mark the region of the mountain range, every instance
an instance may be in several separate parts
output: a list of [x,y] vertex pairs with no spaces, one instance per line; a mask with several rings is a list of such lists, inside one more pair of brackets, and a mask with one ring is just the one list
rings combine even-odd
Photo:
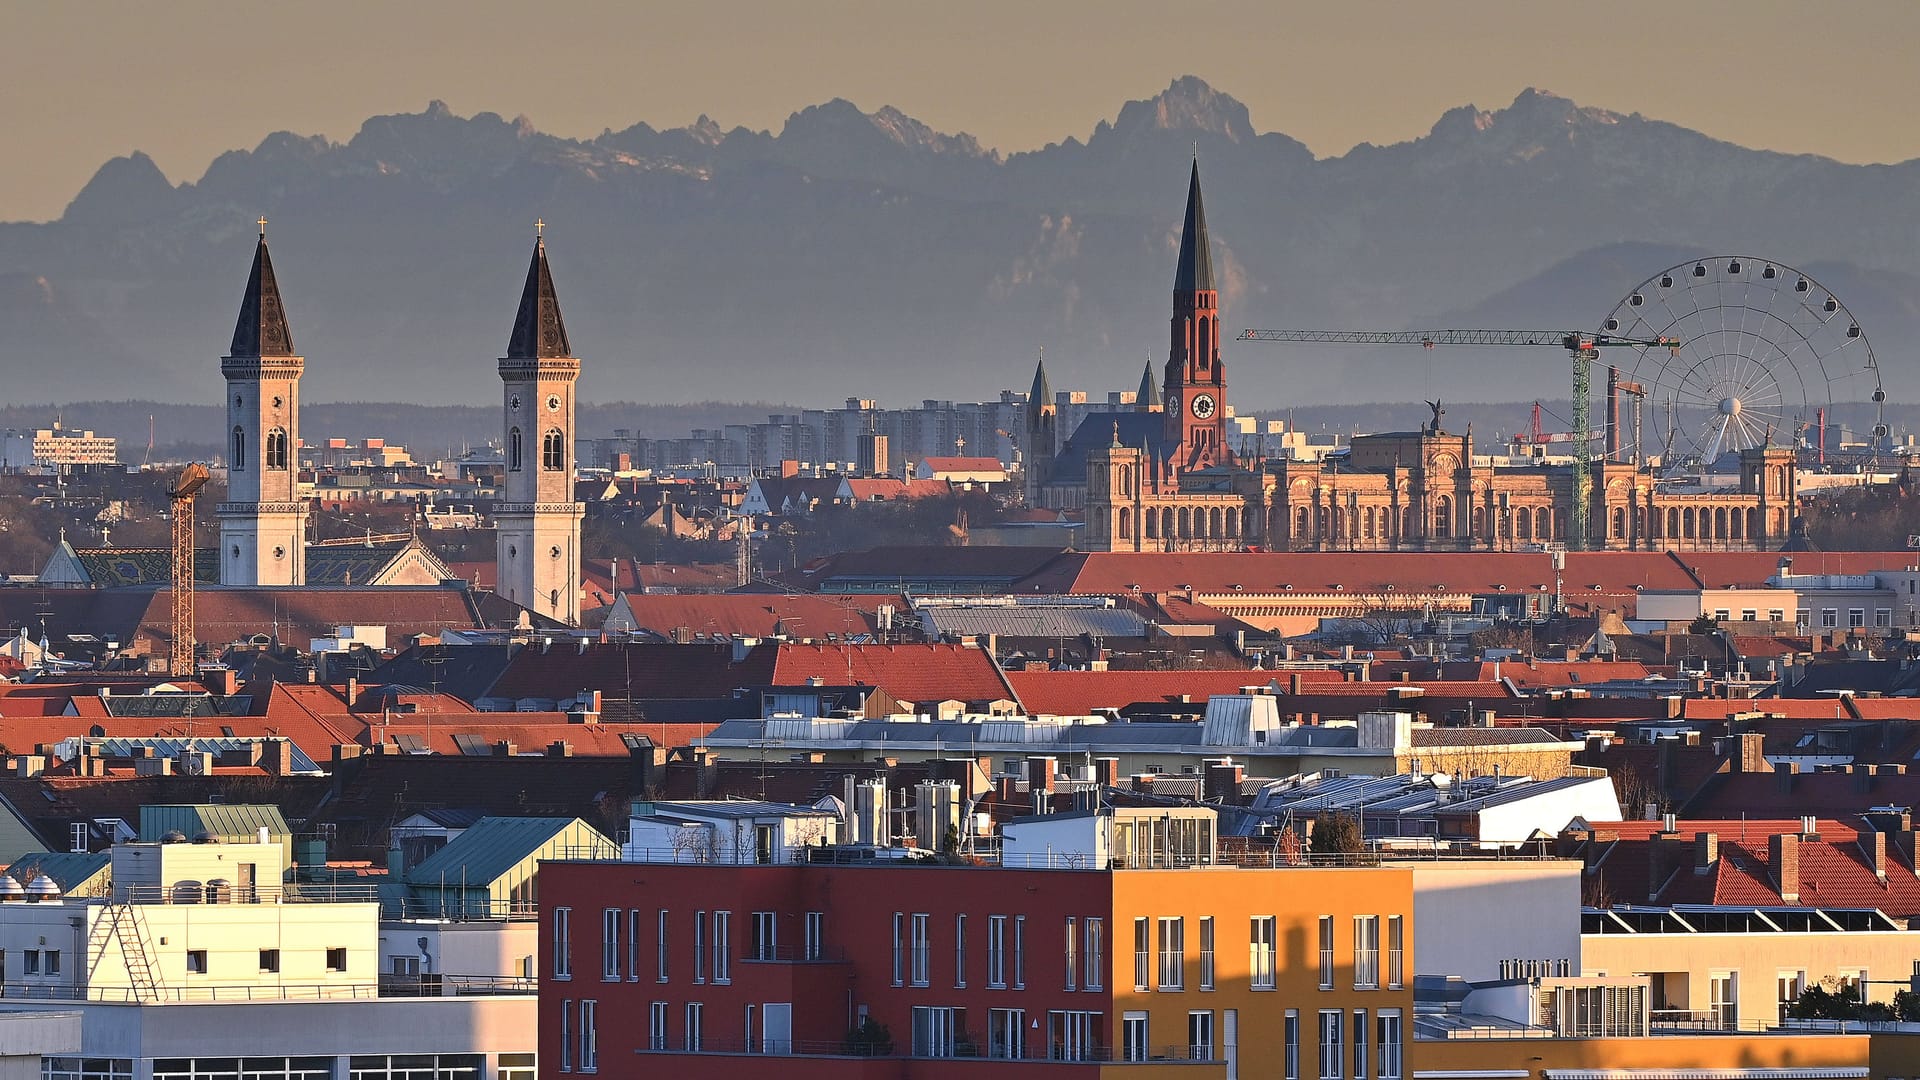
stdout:
[[[488,112],[463,118],[436,101],[418,113],[372,117],[345,143],[282,132],[216,158],[198,180],[174,185],[139,151],[105,163],[56,221],[0,223],[0,370],[14,402],[128,397],[211,402],[251,254],[255,217],[265,216],[309,400],[487,404],[498,395],[494,366],[512,323],[536,218],[542,218],[586,400],[670,403],[752,399],[821,406],[854,395],[900,404],[931,398],[983,398],[1026,383],[1042,346],[1056,387],[1132,388],[1144,360],[1164,361],[1171,280],[1190,155],[1198,153],[1228,326],[1397,328],[1436,325],[1594,327],[1637,282],[1683,260],[1718,253],[1760,256],[1809,271],[1846,301],[1879,349],[1884,382],[1896,402],[1920,392],[1904,342],[1920,327],[1920,161],[1875,167],[1748,149],[1661,121],[1592,108],[1532,89],[1500,109],[1451,108],[1421,138],[1319,158],[1284,133],[1257,130],[1245,106],[1196,77],[1184,77],[1080,137],[1008,156],[885,107],[869,114],[840,99],[796,111],[779,132],[726,129],[708,118],[668,131],[642,124],[589,139],[564,139]],[[1225,353],[1234,402],[1243,410],[1432,397],[1499,401],[1566,396],[1564,365],[1557,356],[1296,352],[1235,343]]]

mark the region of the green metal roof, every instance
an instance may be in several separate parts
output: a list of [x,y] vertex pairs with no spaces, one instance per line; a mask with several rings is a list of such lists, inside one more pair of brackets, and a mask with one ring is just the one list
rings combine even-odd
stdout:
[[24,855],[8,866],[7,873],[23,883],[29,876],[42,875],[54,881],[64,893],[69,893],[109,870],[111,858],[108,852],[37,852]]
[[157,842],[169,831],[178,831],[191,840],[206,832],[222,840],[245,841],[255,840],[261,827],[267,827],[270,838],[284,843],[292,832],[278,806],[266,804],[176,804],[141,806],[138,840],[145,842]]
[[594,846],[614,850],[612,842],[577,818],[543,817],[484,817],[418,865],[405,871],[409,883],[418,886],[483,888],[517,869],[570,828],[578,826],[589,834]]

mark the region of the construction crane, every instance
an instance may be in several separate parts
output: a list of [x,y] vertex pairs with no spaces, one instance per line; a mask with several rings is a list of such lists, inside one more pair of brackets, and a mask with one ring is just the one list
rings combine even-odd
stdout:
[[1240,340],[1301,344],[1375,345],[1417,345],[1430,349],[1440,346],[1540,346],[1563,348],[1571,355],[1573,377],[1572,400],[1573,442],[1575,457],[1573,498],[1569,518],[1569,531],[1576,549],[1587,545],[1592,477],[1589,408],[1592,361],[1599,358],[1599,349],[1610,347],[1644,348],[1663,347],[1677,351],[1683,343],[1671,338],[1640,339],[1578,331],[1487,329],[1460,329],[1393,331],[1315,330],[1271,330],[1247,329],[1238,336]]
[[209,471],[200,463],[189,463],[178,475],[168,491],[172,531],[171,564],[171,616],[169,662],[169,676],[190,678],[195,672],[195,573],[194,569],[196,501],[197,493],[209,480]]

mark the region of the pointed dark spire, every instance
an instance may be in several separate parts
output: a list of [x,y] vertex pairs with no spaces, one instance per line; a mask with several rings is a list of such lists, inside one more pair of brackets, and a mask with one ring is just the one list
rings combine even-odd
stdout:
[[1210,253],[1210,247],[1203,205],[1196,157],[1193,161],[1189,192],[1174,288],[1178,292],[1210,291],[1215,289]]
[[232,357],[293,356],[293,344],[268,251],[263,220],[255,256],[243,299],[229,353]]
[[1052,404],[1053,395],[1044,365],[1044,350],[1042,350],[1029,394],[1028,402],[1030,408],[1037,408]]
[[571,357],[572,353],[544,249],[544,238],[538,238],[536,243],[506,357],[515,360]]
[[1142,409],[1164,406],[1159,384],[1154,377],[1154,364],[1149,356],[1136,397],[1136,406]]

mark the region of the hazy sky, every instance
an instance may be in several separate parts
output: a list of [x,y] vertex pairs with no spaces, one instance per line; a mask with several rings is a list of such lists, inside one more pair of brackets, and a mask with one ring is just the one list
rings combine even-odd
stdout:
[[1920,156],[1912,55],[1920,45],[1920,4],[1912,0],[1652,0],[1448,0],[1182,3],[1146,2],[776,0],[571,4],[532,0],[262,3],[52,3],[0,0],[0,127],[9,163],[0,172],[0,220],[53,218],[104,159],[140,148],[176,182],[197,179],[215,155],[282,129],[346,140],[367,115],[417,110],[434,97],[458,111],[527,115],[544,131],[581,137],[640,121],[678,127],[705,111],[722,124],[777,129],[791,111],[838,96],[869,110],[889,103],[943,131],[965,130],[1001,150],[1028,149],[1089,130],[1127,99],[1150,96],[1179,74],[1196,74],[1248,104],[1257,129],[1289,132],[1321,155],[1422,134],[1451,105],[1503,106],[1524,86],[1541,86],[1584,103],[1666,119],[1751,146],[1881,163]]

